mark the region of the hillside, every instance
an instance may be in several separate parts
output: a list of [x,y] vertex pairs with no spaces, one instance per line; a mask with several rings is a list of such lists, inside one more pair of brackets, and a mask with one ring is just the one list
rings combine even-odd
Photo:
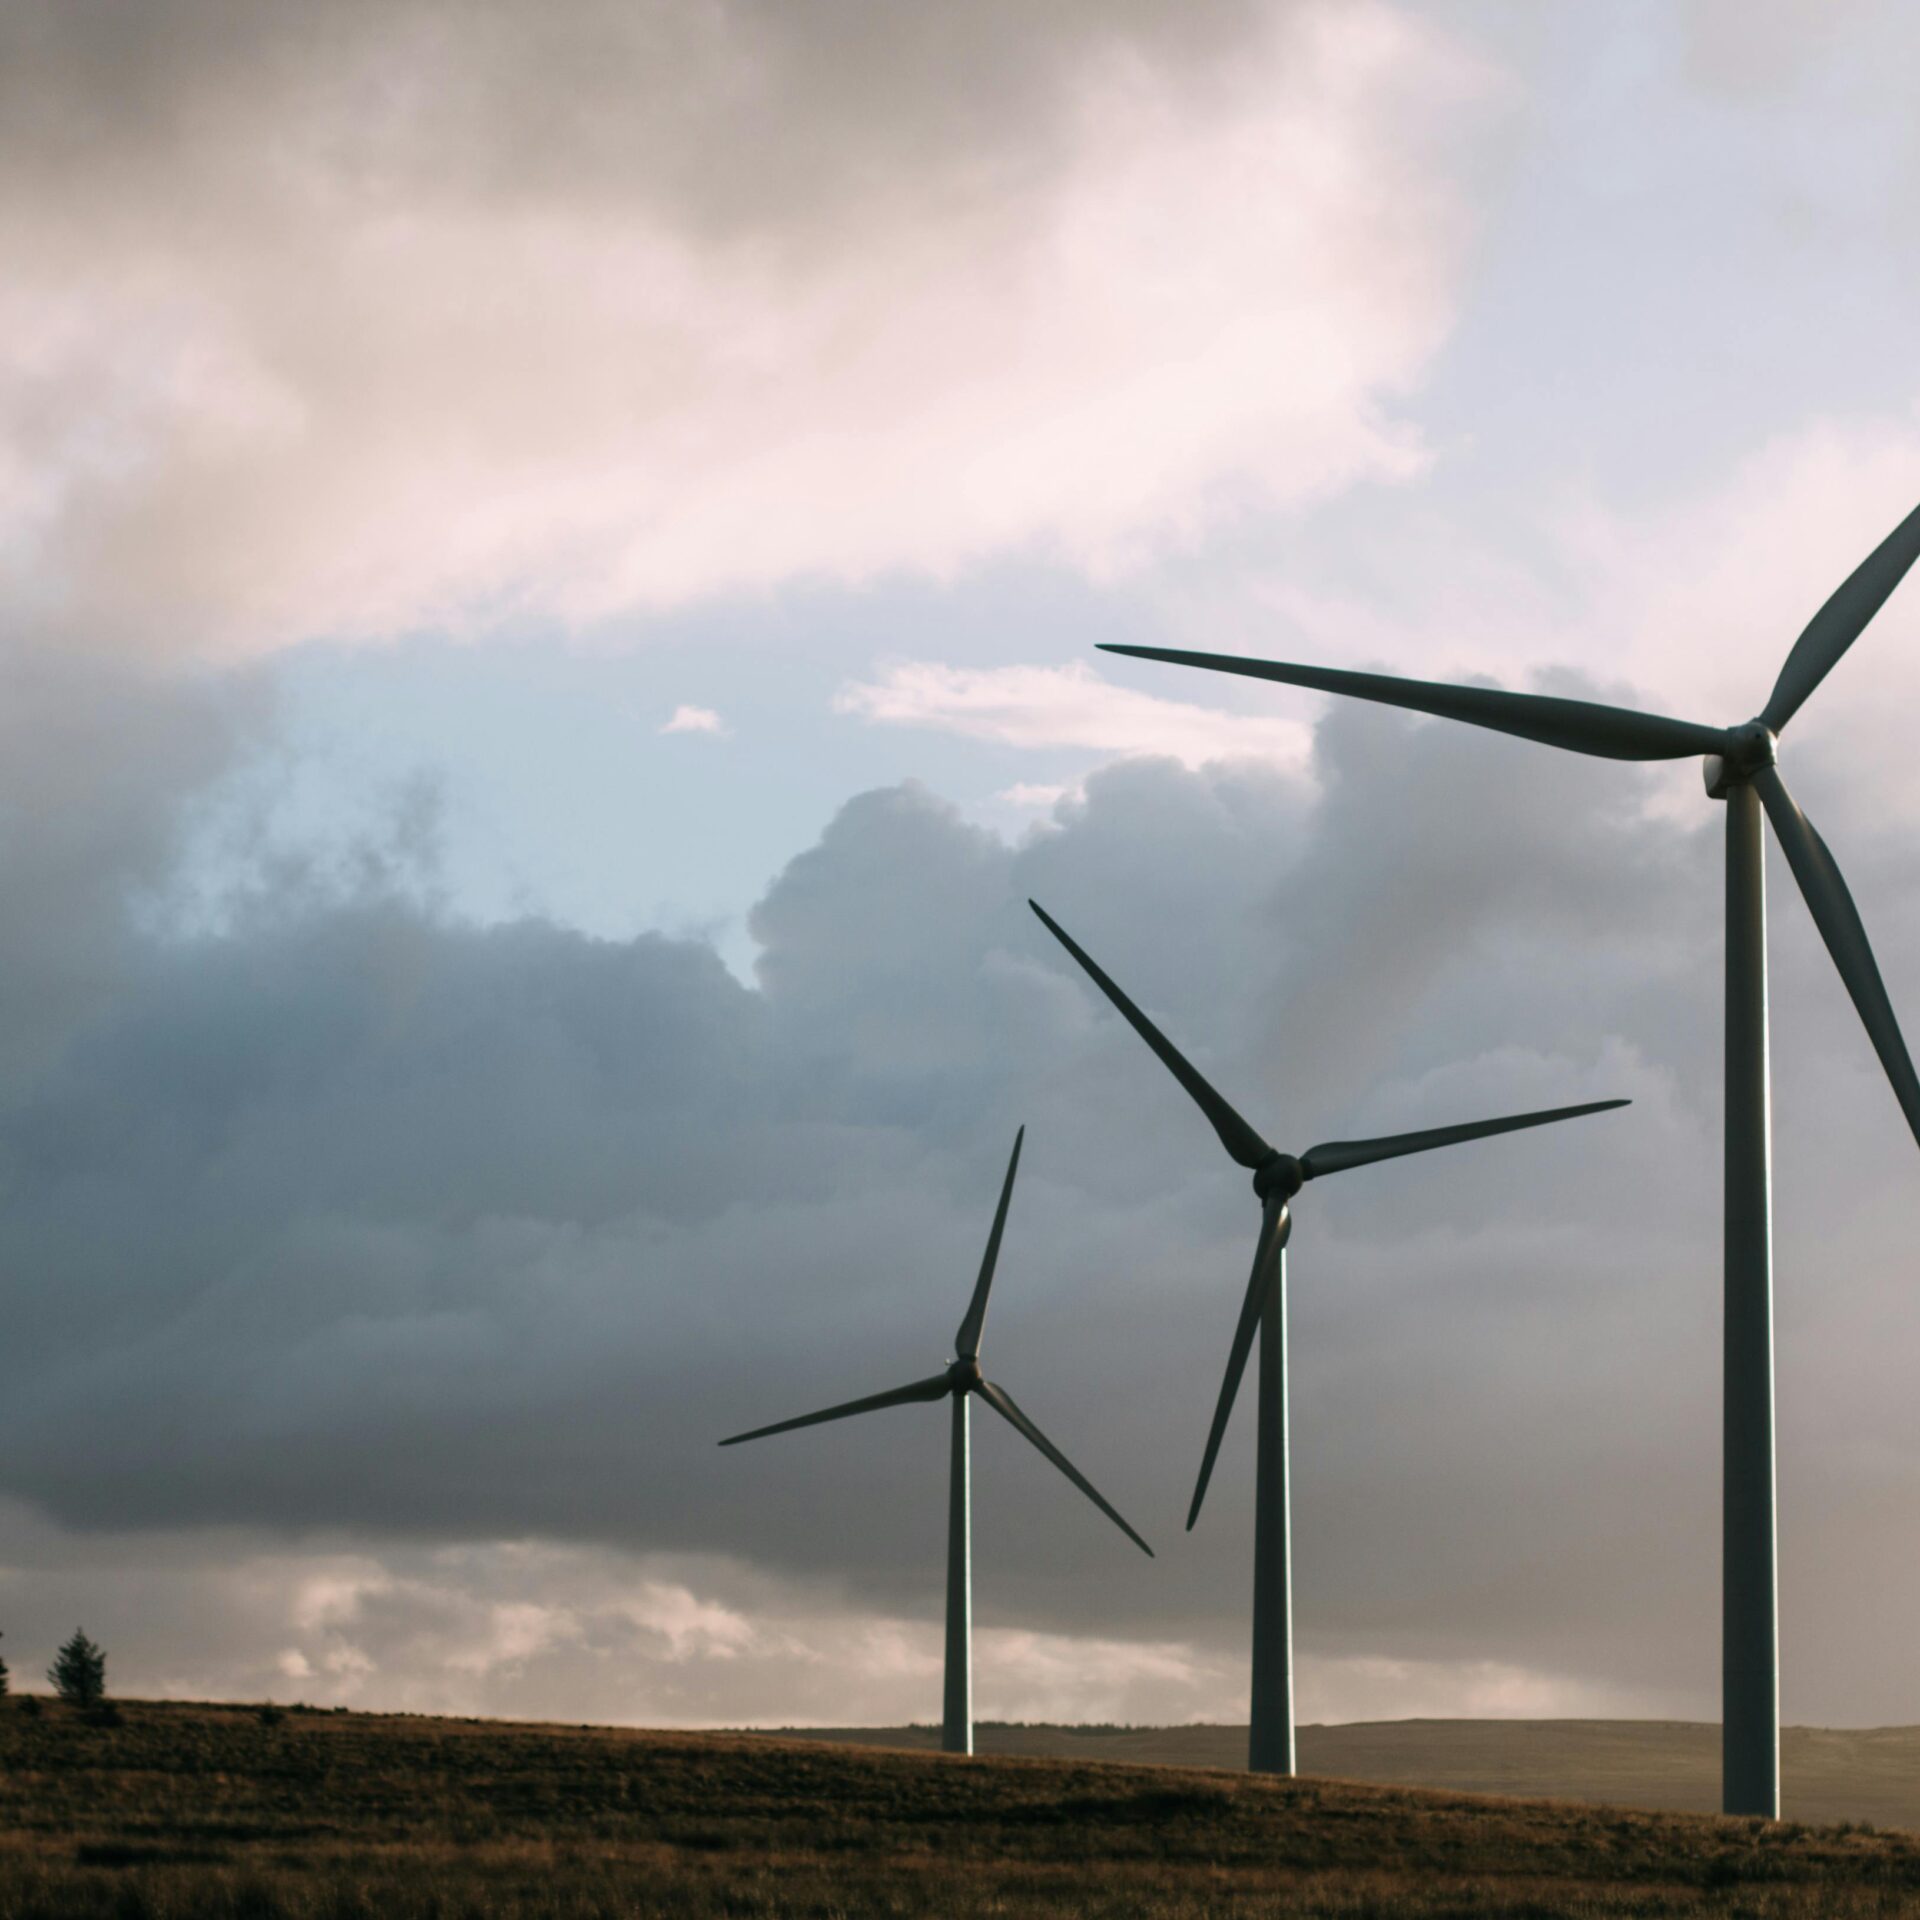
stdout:
[[[1308,1774],[1479,1793],[1526,1795],[1677,1811],[1715,1812],[1719,1804],[1719,1727],[1715,1724],[1630,1720],[1522,1721],[1481,1719],[1377,1722],[1299,1728],[1298,1763]],[[1920,1831],[1920,1727],[1837,1729],[1789,1727],[1782,1730],[1783,1810],[1793,1818],[1821,1824],[1849,1820]],[[981,1754],[1245,1769],[1246,1727],[1205,1725],[1126,1729],[985,1724],[975,1741]],[[781,1737],[930,1751],[939,1744],[932,1727],[784,1730]]]
[[974,1760],[735,1736],[682,1735],[293,1711],[273,1724],[251,1709],[131,1705],[119,1727],[91,1726],[55,1709],[33,1716],[0,1706],[0,1914],[19,1920],[85,1915],[118,1920],[358,1920],[358,1916],[523,1916],[545,1920],[641,1915],[1076,1915],[1394,1916],[1861,1915],[1908,1911],[1920,1898],[1920,1842],[1907,1836],[1450,1795],[1313,1780],[1282,1784],[1219,1772],[1059,1760]]

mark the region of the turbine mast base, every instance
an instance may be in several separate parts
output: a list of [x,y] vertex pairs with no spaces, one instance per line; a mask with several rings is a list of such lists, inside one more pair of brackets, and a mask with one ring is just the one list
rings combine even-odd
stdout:
[[1253,1631],[1248,1766],[1254,1772],[1291,1776],[1296,1770],[1293,1681],[1288,1380],[1286,1344],[1286,1258],[1284,1248],[1276,1253],[1260,1323]]
[[946,1624],[946,1650],[942,1747],[946,1753],[972,1755],[970,1523],[969,1396],[964,1390],[952,1396],[952,1422]]
[[1771,1220],[1771,1160],[1763,829],[1760,795],[1748,780],[1728,796],[1726,898],[1723,1485],[1723,1812],[1779,1818],[1777,1540]]

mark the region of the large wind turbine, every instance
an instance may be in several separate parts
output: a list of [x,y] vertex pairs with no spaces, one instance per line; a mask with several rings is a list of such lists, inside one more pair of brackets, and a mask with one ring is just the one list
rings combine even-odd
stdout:
[[1023,1126],[1016,1138],[974,1292],[955,1339],[956,1357],[944,1372],[900,1387],[730,1437],[718,1443],[725,1446],[898,1405],[952,1398],[943,1750],[951,1753],[972,1754],[969,1395],[978,1394],[1030,1442],[1151,1558],[1153,1550],[1044,1434],[1002,1388],[982,1377],[979,1354],[987,1307],[1024,1136]]
[[1248,1764],[1253,1771],[1290,1774],[1295,1770],[1291,1618],[1285,1251],[1291,1230],[1290,1204],[1306,1181],[1380,1161],[1624,1106],[1626,1100],[1609,1100],[1359,1141],[1326,1142],[1297,1157],[1275,1150],[1236,1112],[1082,948],[1033,900],[1032,910],[1164,1063],[1202,1111],[1230,1156],[1251,1173],[1262,1216],[1248,1285],[1186,1524],[1190,1531],[1197,1519],[1257,1327],[1261,1338],[1257,1427],[1253,1651]]
[[1920,1087],[1854,903],[1830,852],[1790,794],[1777,769],[1777,736],[1870,621],[1920,555],[1920,513],[1917,507],[1820,608],[1796,641],[1759,716],[1726,730],[1600,704],[1228,656],[1118,644],[1104,650],[1343,694],[1456,720],[1589,755],[1625,760],[1659,760],[1704,754],[1707,796],[1726,803],[1723,1518],[1723,1808],[1729,1813],[1779,1815],[1777,1585],[1771,1225],[1771,1158],[1762,808],[1916,1136],[1920,1140]]

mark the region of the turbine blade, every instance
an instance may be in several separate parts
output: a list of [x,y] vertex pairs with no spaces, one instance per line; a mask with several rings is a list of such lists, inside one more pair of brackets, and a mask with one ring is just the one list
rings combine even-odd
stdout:
[[982,1397],[1041,1452],[1132,1540],[1150,1557],[1154,1557],[1152,1548],[1043,1433],[1002,1388],[984,1380],[978,1389]]
[[1629,1105],[1627,1099],[1613,1099],[1365,1140],[1329,1142],[1314,1146],[1299,1160],[1303,1175],[1310,1179],[1405,1155],[1419,1153],[1475,1139],[1578,1117]]
[[956,1353],[960,1359],[977,1359],[988,1301],[1024,1136],[1024,1125],[1018,1131],[973,1296],[956,1336]]
[[1201,1508],[1264,1305],[1273,1256],[1279,1240],[1279,1223],[1286,1205],[1275,1196],[1266,1202],[1247,1292],[1236,1328],[1228,1364],[1186,1524],[1189,1531],[1193,1528]]
[[1823,680],[1879,610],[1920,555],[1920,510],[1918,506],[1853,572],[1816,613],[1791,649],[1761,718],[1777,734]]
[[1920,1085],[1856,907],[1828,847],[1794,801],[1775,768],[1766,768],[1754,776],[1754,783],[1808,907],[1863,1022],[1916,1140],[1920,1142]]
[[1272,1150],[1075,941],[1031,898],[1029,906],[1175,1076],[1210,1122],[1229,1154],[1245,1168],[1255,1169],[1272,1156]]
[[806,1415],[782,1421],[723,1439],[718,1444],[728,1446],[786,1431],[834,1421],[862,1413],[914,1402],[931,1402],[945,1397],[951,1389],[950,1377],[944,1373],[923,1380]]
[[1329,693],[1346,695],[1471,724],[1572,751],[1619,760],[1659,760],[1727,751],[1726,730],[1591,702],[1206,653],[1102,643],[1104,651],[1264,679]]

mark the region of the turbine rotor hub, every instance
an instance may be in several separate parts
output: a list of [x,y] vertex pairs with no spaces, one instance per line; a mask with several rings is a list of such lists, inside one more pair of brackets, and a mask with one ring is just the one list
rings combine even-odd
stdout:
[[1305,1176],[1299,1160],[1292,1155],[1276,1152],[1260,1164],[1253,1174],[1253,1189],[1263,1203],[1276,1196],[1285,1202],[1299,1192],[1304,1183]]
[[1777,763],[1777,740],[1773,732],[1759,718],[1729,732],[1727,752],[1704,757],[1703,776],[1709,798],[1724,799],[1733,786],[1746,783],[1758,772]]
[[950,1382],[960,1391],[975,1390],[983,1384],[983,1375],[977,1358],[960,1358],[952,1362],[948,1370]]

